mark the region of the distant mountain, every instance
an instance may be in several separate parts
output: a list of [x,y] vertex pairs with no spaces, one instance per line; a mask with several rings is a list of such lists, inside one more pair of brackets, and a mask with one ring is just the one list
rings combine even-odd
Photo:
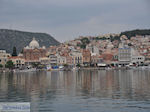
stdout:
[[40,46],[44,46],[49,47],[51,45],[59,45],[60,43],[50,35],[45,33],[36,33],[28,32],[13,30],[4,29],[0,29],[0,49],[5,49],[7,52],[12,53],[12,50],[14,46],[17,48],[17,53],[19,53],[25,46],[29,45],[29,44],[32,40],[34,36],[35,38],[38,42],[39,42]]

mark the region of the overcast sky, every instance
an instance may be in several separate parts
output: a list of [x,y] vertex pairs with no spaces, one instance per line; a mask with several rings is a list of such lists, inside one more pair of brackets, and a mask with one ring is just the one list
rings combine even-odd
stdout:
[[111,33],[119,33],[122,31],[134,29],[146,29],[150,28],[150,0],[0,0],[0,28],[10,29],[14,29],[26,31],[39,32],[43,32],[51,34],[54,37],[61,42],[73,39],[79,36],[95,36],[100,34]]

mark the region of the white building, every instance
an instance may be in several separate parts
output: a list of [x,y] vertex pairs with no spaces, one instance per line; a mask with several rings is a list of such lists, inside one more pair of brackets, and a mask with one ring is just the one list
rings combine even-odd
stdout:
[[140,55],[137,50],[136,50],[132,48],[131,49],[131,63],[134,64],[140,64],[144,63],[145,59],[145,57]]
[[58,55],[57,58],[57,63],[58,65],[62,65],[67,64],[67,60],[66,57]]
[[16,68],[20,68],[24,67],[25,63],[25,59],[22,58],[18,56],[14,56],[16,57],[9,57],[9,60],[11,60],[15,66]]
[[131,59],[132,64],[140,64],[144,63],[145,59],[145,57],[143,56],[132,56]]
[[99,48],[97,46],[91,45],[89,45],[85,48],[89,50],[90,50],[91,54],[99,55]]
[[39,59],[41,64],[44,65],[50,65],[50,58],[46,57],[41,58]]
[[83,64],[83,58],[82,53],[76,50],[74,52],[73,50],[71,54],[72,58],[72,61],[73,65],[82,64]]
[[0,64],[4,66],[5,66],[6,62],[7,64],[8,58],[8,57],[12,56],[8,53],[6,53],[6,50],[0,50]]
[[49,55],[50,63],[51,66],[56,66],[57,64],[57,56],[55,54],[52,53]]
[[126,65],[130,63],[131,59],[131,48],[128,46],[120,45],[119,48],[118,54],[118,58],[119,64],[124,65]]

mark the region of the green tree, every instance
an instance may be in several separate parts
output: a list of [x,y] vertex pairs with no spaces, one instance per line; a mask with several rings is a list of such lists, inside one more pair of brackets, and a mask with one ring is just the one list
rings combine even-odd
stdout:
[[15,46],[14,45],[13,50],[12,56],[17,56],[17,51]]
[[88,38],[85,38],[81,39],[82,44],[84,44],[85,45],[90,43],[89,39]]
[[0,68],[4,67],[2,66],[4,65],[0,64]]
[[81,65],[79,63],[75,66],[80,67],[81,67]]
[[85,49],[86,47],[85,43],[84,45],[83,43],[80,47],[80,48]]
[[5,66],[6,68],[13,69],[14,67],[14,63],[10,60],[8,61],[7,62]]

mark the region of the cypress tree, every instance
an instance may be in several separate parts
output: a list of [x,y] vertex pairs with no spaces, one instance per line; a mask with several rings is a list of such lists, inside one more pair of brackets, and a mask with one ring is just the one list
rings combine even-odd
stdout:
[[12,56],[17,56],[17,51],[15,46],[14,45],[13,50]]

